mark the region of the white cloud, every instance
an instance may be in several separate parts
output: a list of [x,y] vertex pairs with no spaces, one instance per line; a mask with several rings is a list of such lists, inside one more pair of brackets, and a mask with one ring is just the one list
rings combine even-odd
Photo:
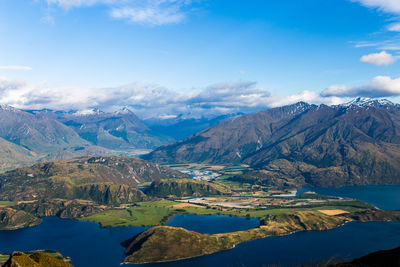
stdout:
[[26,85],[23,81],[13,80],[15,81],[10,80],[5,77],[0,77],[0,93],[5,92],[9,90],[14,90],[19,89],[25,86]]
[[286,105],[293,104],[299,102],[303,102],[315,104],[337,105],[345,102],[345,100],[339,97],[333,96],[329,96],[325,97],[315,92],[306,90],[299,93],[287,96],[277,95],[272,95],[269,100],[268,105],[268,107],[278,107]]
[[57,5],[66,10],[68,10],[72,8],[90,6],[92,6],[100,4],[108,4],[106,5],[115,4],[128,2],[130,1],[124,0],[46,0],[46,2],[50,5]]
[[135,8],[127,7],[122,8],[116,8],[112,9],[110,13],[111,17],[119,19],[126,19],[133,23],[152,25],[156,26],[159,25],[178,23],[184,20],[185,16],[186,15],[176,8],[168,8],[164,9],[157,7]]
[[190,0],[46,0],[48,5],[55,5],[60,7],[65,10],[69,10],[73,8],[88,7],[99,5],[103,5],[110,9],[110,16],[117,19],[124,19],[134,23],[156,26],[181,22],[185,19],[190,8],[194,1]]
[[376,8],[382,11],[389,13],[400,14],[400,1],[398,0],[352,0],[350,1],[357,2],[358,2],[365,6],[372,8]]
[[400,78],[394,79],[387,76],[378,76],[374,78],[367,84],[360,86],[349,87],[342,85],[337,85],[331,86],[323,91],[320,96],[327,97],[335,96],[338,97],[354,97],[358,96],[369,97],[379,97],[400,96]]
[[262,88],[257,87],[255,82],[234,82],[213,84],[196,92],[184,93],[178,93],[156,84],[140,84],[136,83],[119,87],[105,88],[67,87],[49,87],[42,85],[29,85],[19,81],[14,81],[4,78],[0,78],[0,104],[7,104],[18,108],[29,109],[39,109],[48,108],[56,110],[71,110],[86,111],[91,108],[98,108],[105,111],[114,111],[126,105],[141,117],[146,118],[160,116],[175,116],[181,114],[185,116],[198,117],[240,112],[253,112],[268,108],[304,101],[317,104],[321,103],[332,104],[342,103],[338,97],[324,97],[314,92],[306,91],[290,96],[285,96],[271,93]]
[[4,66],[0,66],[0,70],[32,70],[32,68],[27,66],[19,66],[11,65],[8,65]]
[[381,51],[383,52],[365,55],[360,58],[360,61],[367,64],[371,64],[379,66],[387,65],[391,65],[395,63],[396,62],[396,58],[391,54],[390,54],[385,51]]
[[390,31],[396,32],[400,32],[400,22],[395,22],[397,23],[393,23],[389,25],[388,25],[387,29]]

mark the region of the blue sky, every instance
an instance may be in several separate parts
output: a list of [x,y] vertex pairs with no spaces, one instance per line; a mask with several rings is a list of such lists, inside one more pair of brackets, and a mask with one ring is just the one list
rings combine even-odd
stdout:
[[243,110],[260,109],[287,104],[302,100],[317,103],[339,103],[356,96],[388,97],[395,101],[400,93],[400,0],[285,0],[279,1],[171,0],[1,0],[0,5],[0,102],[23,108],[84,109],[98,107],[111,110],[127,105],[143,116],[156,116],[183,113],[199,114],[233,112]]

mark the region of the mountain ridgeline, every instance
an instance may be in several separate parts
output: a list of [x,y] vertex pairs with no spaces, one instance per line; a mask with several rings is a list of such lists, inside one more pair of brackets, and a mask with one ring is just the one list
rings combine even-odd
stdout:
[[260,179],[258,175],[253,175],[253,183],[267,183],[272,178],[284,179],[289,182],[295,180],[297,184],[310,184],[316,186],[333,187],[347,185],[380,184],[400,184],[400,105],[392,103],[386,100],[376,100],[359,98],[347,104],[335,106],[319,105],[312,105],[302,102],[287,106],[272,109],[245,116],[238,117],[200,132],[182,141],[159,148],[144,157],[145,159],[162,163],[188,163],[192,162],[216,164],[236,164],[241,163],[248,164],[264,174]]

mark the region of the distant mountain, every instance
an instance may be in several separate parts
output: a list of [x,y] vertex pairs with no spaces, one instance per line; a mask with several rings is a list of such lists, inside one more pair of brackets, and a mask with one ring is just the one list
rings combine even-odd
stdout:
[[2,170],[9,169],[16,167],[29,165],[38,160],[62,159],[80,155],[95,154],[102,154],[107,153],[107,149],[94,146],[82,138],[72,129],[60,122],[50,117],[40,117],[28,112],[5,105],[0,105],[0,159],[3,159],[0,167]]
[[0,105],[0,136],[6,140],[36,153],[50,153],[63,150],[90,146],[89,143],[79,137],[73,130],[56,120],[49,118],[38,118],[33,114],[5,105]]
[[181,115],[176,117],[168,118],[151,118],[144,121],[148,127],[157,133],[169,136],[177,140],[181,140],[186,138],[198,132],[218,124],[222,122],[230,120],[238,116],[244,115],[241,113],[234,113],[210,118],[206,117],[198,118],[186,118]]
[[53,112],[48,110],[38,111],[34,112],[37,116],[56,119],[72,129],[82,138],[94,145],[116,150],[143,149],[151,149],[167,143],[173,141],[174,139],[162,134],[155,133],[141,120],[131,111],[127,107],[118,111],[109,113],[102,112],[98,109],[89,110],[78,112]]
[[92,155],[103,155],[112,153],[116,151],[130,153],[137,149],[151,149],[173,141],[173,138],[153,131],[131,111],[125,108],[115,112],[107,113],[95,109],[78,112],[55,111],[47,109],[39,110],[23,110],[0,104],[0,171],[2,171],[24,166],[28,166],[39,161],[67,159],[79,156]]
[[320,186],[335,186],[359,184],[391,184],[400,183],[400,105],[385,100],[367,99],[358,98],[347,104],[336,106],[312,105],[302,102],[284,107],[276,108],[237,118],[220,124],[200,132],[195,135],[177,143],[161,147],[144,157],[155,162],[186,163],[190,162],[220,164],[229,164],[244,163],[263,171],[263,179],[280,177],[291,180],[296,179],[300,182]]
[[177,178],[187,178],[187,175],[181,173],[167,167],[137,159],[118,156],[99,156],[97,157],[84,157],[60,161],[40,163],[28,168],[21,168],[10,171],[0,175],[0,199],[14,201],[48,199],[52,198],[71,199],[82,199],[91,200],[103,204],[111,204],[126,203],[147,198],[143,193],[134,187],[140,183],[147,182],[158,181],[162,179]]
[[17,167],[21,167],[26,165],[30,165],[34,163],[36,158],[37,158],[37,154],[34,152],[10,142],[0,137],[0,170],[9,170]]

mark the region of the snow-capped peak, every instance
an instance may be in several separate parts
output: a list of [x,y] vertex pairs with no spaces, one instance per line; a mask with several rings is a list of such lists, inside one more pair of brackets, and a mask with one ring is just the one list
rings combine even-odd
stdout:
[[122,107],[122,108],[114,113],[119,114],[129,114],[133,113],[131,110],[126,107]]
[[0,104],[0,110],[7,111],[16,111],[17,109],[11,106],[4,104]]
[[357,106],[364,107],[372,107],[370,106],[377,107],[388,107],[396,105],[390,101],[386,99],[367,98],[365,97],[357,97],[351,101],[340,105],[338,106],[345,107]]

